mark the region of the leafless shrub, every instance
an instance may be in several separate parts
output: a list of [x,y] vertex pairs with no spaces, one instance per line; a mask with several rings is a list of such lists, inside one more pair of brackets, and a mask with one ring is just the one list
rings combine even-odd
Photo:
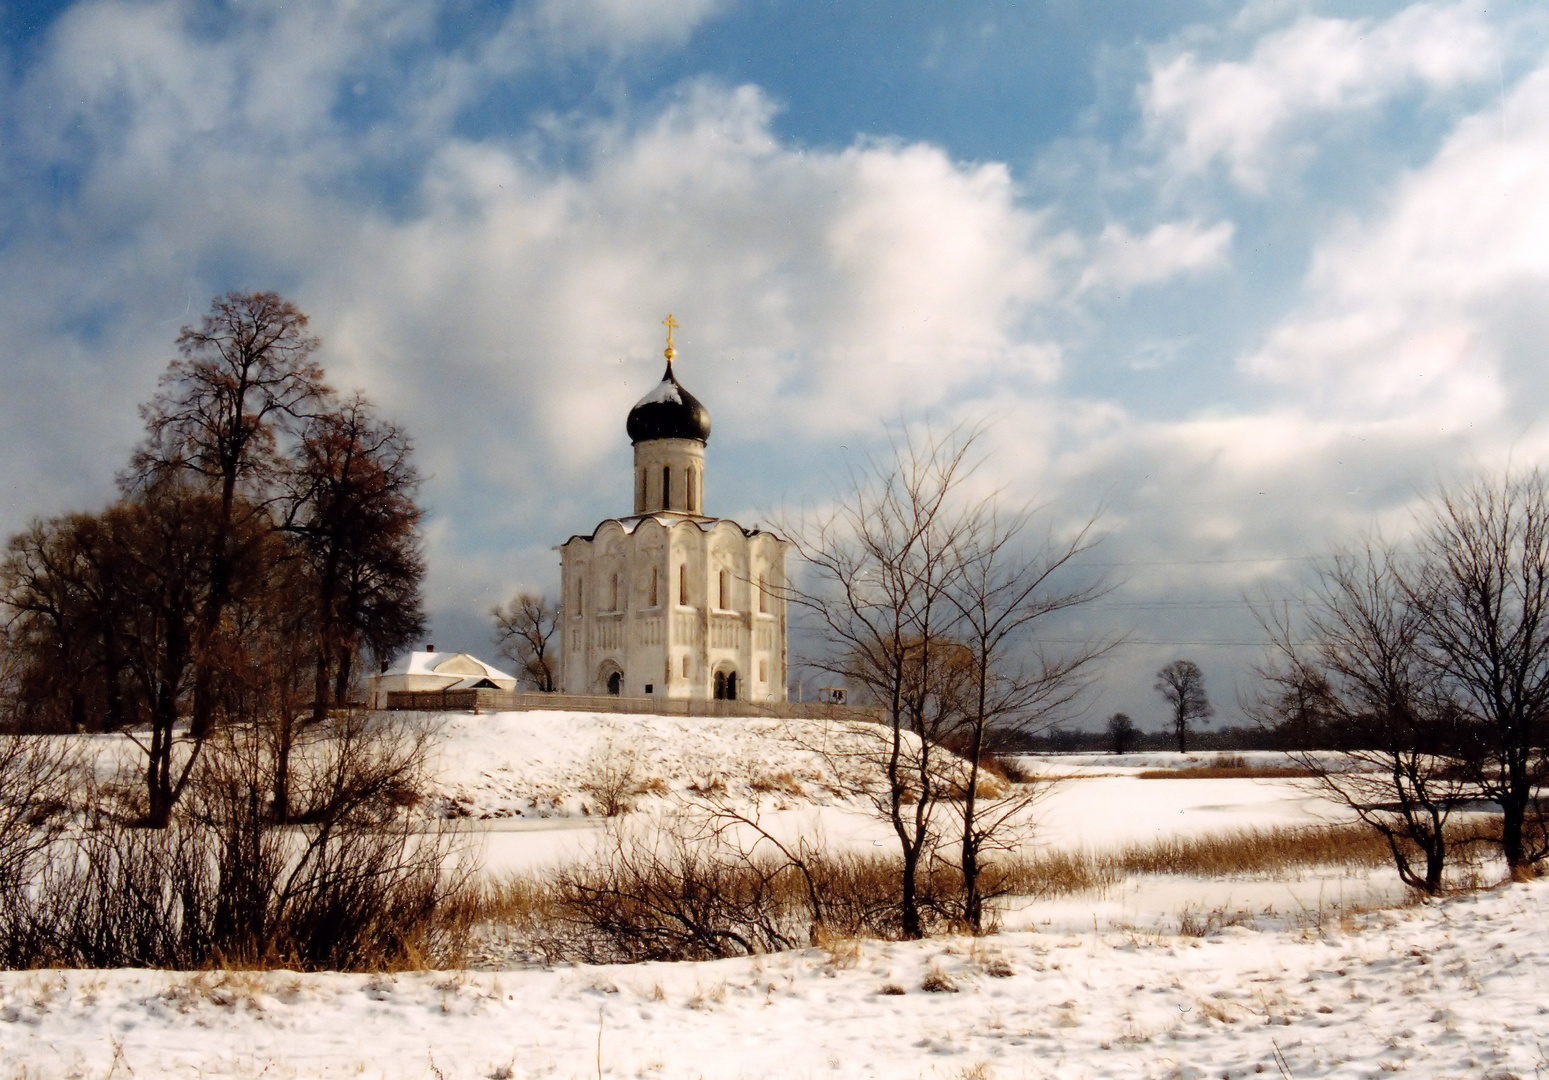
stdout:
[[[884,855],[827,852],[805,844],[783,850],[737,842],[728,830],[711,827],[704,818],[681,817],[637,826],[611,825],[607,846],[592,860],[564,868],[546,880],[507,878],[483,890],[463,921],[488,924],[522,949],[551,961],[606,962],[701,959],[766,952],[857,936],[904,937],[898,860]],[[921,877],[918,893],[928,930],[945,924],[961,878],[944,866]]]
[[590,798],[591,808],[601,816],[612,818],[630,812],[645,785],[639,770],[638,755],[633,747],[615,735],[609,735],[589,758],[581,786]]
[[270,812],[273,750],[262,727],[225,729],[211,736],[180,813],[163,829],[137,828],[106,814],[74,835],[60,835],[43,860],[42,872],[6,914],[5,961],[14,965],[203,967],[280,965],[310,970],[394,968],[457,959],[462,926],[446,916],[463,882],[446,871],[450,832],[420,833],[401,805],[403,786],[423,768],[424,743],[417,732],[373,727],[361,716],[338,717],[334,739],[314,744],[295,790],[311,813],[305,825],[276,825]]
[[590,962],[625,962],[710,959],[790,948],[805,937],[797,923],[786,880],[792,871],[769,860],[742,860],[730,856],[723,845],[680,820],[634,829],[612,828],[607,847],[595,860],[561,870],[553,884],[563,934],[548,944],[551,952]]

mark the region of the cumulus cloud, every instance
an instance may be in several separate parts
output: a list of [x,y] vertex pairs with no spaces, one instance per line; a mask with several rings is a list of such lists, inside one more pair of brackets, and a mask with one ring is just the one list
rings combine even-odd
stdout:
[[[471,140],[412,101],[400,143],[388,123],[356,124],[344,109],[362,72],[428,26],[412,7],[384,1],[281,20],[266,8],[211,38],[183,4],[85,5],[67,13],[22,91],[29,105],[28,150],[48,169],[69,172],[66,190],[35,188],[42,211],[0,254],[0,289],[10,316],[1,330],[20,393],[2,403],[5,504],[47,512],[99,498],[136,433],[132,402],[146,398],[178,332],[223,287],[279,287],[312,313],[336,381],[363,386],[416,436],[430,481],[432,582],[438,603],[479,609],[520,575],[548,570],[550,543],[621,508],[628,499],[622,419],[631,402],[660,376],[661,316],[678,315],[681,377],[714,408],[721,448],[874,433],[881,418],[923,412],[986,380],[1046,387],[1059,371],[1058,347],[1027,332],[1028,309],[1058,292],[1059,263],[1076,248],[1021,203],[1005,165],[957,163],[936,146],[879,141],[820,151],[788,146],[772,133],[773,104],[758,88],[689,82],[652,116],[568,126],[561,155],[531,154],[542,131]],[[362,177],[396,150],[407,155],[410,186],[386,201]],[[48,438],[45,418],[75,407],[82,440]],[[709,8],[680,4],[679,29]],[[72,406],[86,377],[102,392]],[[554,4],[524,17],[560,19]]]
[[1304,15],[1288,27],[1261,36],[1244,59],[1206,60],[1193,49],[1153,58],[1149,82],[1138,91],[1151,137],[1166,148],[1174,169],[1197,173],[1220,159],[1240,186],[1263,191],[1273,169],[1285,163],[1291,142],[1314,134],[1302,126],[1333,113],[1369,108],[1412,87],[1445,88],[1495,74],[1498,45],[1494,31],[1479,14],[1464,5],[1415,4],[1386,19],[1341,19]]
[[1138,286],[1157,283],[1183,273],[1198,273],[1220,268],[1227,264],[1234,228],[1232,222],[1220,222],[1207,227],[1198,222],[1168,222],[1156,226],[1142,235],[1136,235],[1120,223],[1109,223],[1097,238],[1088,262],[1078,281],[1078,290],[1107,289],[1123,292]]
[[1347,221],[1317,247],[1302,304],[1269,334],[1263,347],[1245,360],[1245,370],[1314,401],[1327,412],[1360,419],[1405,420],[1439,432],[1473,429],[1487,442],[1494,435],[1516,440],[1542,427],[1540,403],[1549,384],[1543,364],[1541,298],[1549,282],[1549,65],[1522,79],[1499,108],[1489,109],[1460,123],[1432,160],[1401,178],[1383,210],[1368,221]]

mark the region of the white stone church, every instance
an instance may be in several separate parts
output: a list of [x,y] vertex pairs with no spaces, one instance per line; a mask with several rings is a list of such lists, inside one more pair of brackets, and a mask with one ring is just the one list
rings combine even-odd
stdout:
[[704,462],[711,426],[708,410],[679,384],[673,372],[672,316],[667,317],[666,369],[660,384],[631,409],[625,425],[634,447],[634,514],[601,522],[589,536],[574,536],[561,546],[561,688],[564,693],[782,702],[786,701],[786,616],[781,596],[788,543],[778,536],[704,514]]

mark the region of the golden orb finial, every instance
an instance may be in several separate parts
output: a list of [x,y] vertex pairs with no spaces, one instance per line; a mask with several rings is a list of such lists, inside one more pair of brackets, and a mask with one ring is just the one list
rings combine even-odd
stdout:
[[670,312],[663,323],[667,328],[667,344],[663,354],[669,363],[676,357],[676,351],[673,345],[673,332],[679,325]]

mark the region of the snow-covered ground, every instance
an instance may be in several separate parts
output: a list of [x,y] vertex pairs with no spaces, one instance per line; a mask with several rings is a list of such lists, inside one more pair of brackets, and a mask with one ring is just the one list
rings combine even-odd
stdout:
[[[1015,904],[1000,914],[1006,930],[990,937],[909,943],[837,942],[826,948],[724,962],[359,976],[284,973],[22,972],[0,974],[0,1080],[82,1077],[726,1077],[1308,1077],[1549,1075],[1549,882],[1517,885],[1420,906],[1391,906],[1406,899],[1393,873],[1326,871],[1273,880],[1132,879],[1102,895]],[[587,853],[599,834],[598,790],[624,776],[647,814],[711,790],[788,831],[820,832],[828,843],[889,846],[887,831],[848,793],[870,736],[820,723],[532,713],[443,719],[427,813],[455,815],[486,868],[530,870]],[[1214,763],[1214,754],[1059,757],[1034,764],[1060,780],[1038,806],[1030,844],[1101,849],[1165,836],[1341,820],[1341,811],[1296,779],[1141,779],[1142,770]],[[1279,755],[1246,755],[1254,765],[1282,765]],[[102,761],[125,749],[103,740]]]
[[[20,972],[0,974],[0,1077],[35,1080],[69,1077],[354,1077],[391,1078],[560,1077],[1279,1077],[1533,1077],[1549,1067],[1549,883],[1535,883],[1301,929],[1259,930],[1235,926],[1203,938],[1135,932],[1027,933],[912,943],[844,942],[825,950],[708,963],[385,976],[134,972]],[[947,990],[922,989],[938,972]]]

